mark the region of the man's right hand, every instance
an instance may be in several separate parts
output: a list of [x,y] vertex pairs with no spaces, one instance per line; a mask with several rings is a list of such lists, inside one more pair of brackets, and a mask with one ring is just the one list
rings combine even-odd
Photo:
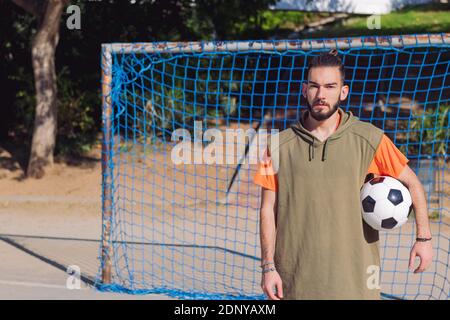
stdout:
[[[272,300],[279,300],[283,298],[282,280],[277,271],[275,270],[276,271],[272,271],[265,273],[262,274],[262,279],[261,286],[264,293]],[[276,288],[277,293],[275,295],[274,288]]]

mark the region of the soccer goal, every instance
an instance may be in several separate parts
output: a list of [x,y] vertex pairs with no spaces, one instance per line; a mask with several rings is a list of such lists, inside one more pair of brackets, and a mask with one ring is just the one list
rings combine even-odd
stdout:
[[[435,252],[432,266],[423,274],[414,274],[408,271],[409,252],[415,238],[414,218],[399,229],[380,233],[381,264],[381,284],[384,297],[399,299],[448,299],[450,290],[449,276],[450,194],[449,144],[450,136],[450,34],[416,35],[277,41],[158,43],[115,43],[102,45],[103,139],[103,230],[100,256],[101,264],[97,284],[100,289],[138,294],[159,293],[182,298],[205,299],[262,299],[260,264],[259,219],[260,189],[252,180],[258,166],[251,160],[251,147],[255,142],[257,132],[274,129],[283,130],[296,120],[305,104],[300,91],[308,59],[319,52],[336,48],[344,61],[350,94],[341,107],[384,130],[410,160],[410,166],[418,175],[426,189]],[[236,151],[231,157],[234,161],[225,161],[217,147],[212,161],[205,158],[222,132],[225,146]],[[245,139],[230,139],[229,132],[245,132]],[[174,160],[174,149],[179,147],[182,140],[182,159]]]

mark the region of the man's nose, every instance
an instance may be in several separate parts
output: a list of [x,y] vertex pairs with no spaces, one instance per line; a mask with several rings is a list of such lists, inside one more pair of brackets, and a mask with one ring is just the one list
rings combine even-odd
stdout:
[[317,91],[316,98],[321,100],[324,99],[325,99],[325,91],[323,87],[321,86],[320,85]]

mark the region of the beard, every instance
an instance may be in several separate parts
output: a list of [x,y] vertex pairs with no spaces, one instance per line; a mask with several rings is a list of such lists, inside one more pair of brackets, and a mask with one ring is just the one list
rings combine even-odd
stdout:
[[[338,100],[331,108],[329,104],[325,103],[319,103],[321,102],[316,100],[312,106],[307,100],[307,105],[310,115],[317,121],[323,121],[331,117],[337,110],[340,105],[340,101]],[[314,105],[319,105],[317,104],[325,105],[329,107],[331,109],[327,112],[325,113],[320,112],[316,112],[313,108]]]

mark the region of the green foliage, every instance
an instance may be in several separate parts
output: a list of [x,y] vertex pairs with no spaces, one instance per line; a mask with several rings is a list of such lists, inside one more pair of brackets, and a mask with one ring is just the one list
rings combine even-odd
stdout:
[[0,2],[0,31],[0,73],[0,78],[2,98],[2,108],[0,120],[0,137],[7,137],[11,134],[20,136],[22,141],[28,142],[28,138],[27,131],[33,126],[35,99],[34,96],[34,86],[33,75],[31,66],[30,39],[35,31],[33,27],[34,18],[24,14],[20,14],[19,10],[12,10],[17,7],[10,1],[6,2]]
[[367,26],[367,16],[355,16],[319,30],[308,34],[308,37],[317,38],[335,36],[339,37],[372,35],[393,35],[423,33],[438,33],[450,31],[450,16],[449,12],[450,8],[449,4],[432,3],[423,5],[409,6],[397,11],[392,12],[381,16],[381,29],[369,29]]
[[[101,44],[112,42],[137,42],[248,39],[263,39],[279,35],[286,36],[297,27],[330,14],[277,11],[266,10],[269,4],[274,4],[276,0],[196,0],[137,0],[135,4],[125,1],[85,1],[75,3],[81,7],[81,30],[67,30],[65,23],[68,14],[63,14],[60,29],[60,38],[56,54],[58,81],[58,133],[56,151],[63,154],[82,152],[88,148],[101,126],[100,59]],[[36,31],[36,19],[22,10],[11,1],[0,1],[0,81],[2,85],[2,116],[0,120],[0,139],[9,139],[11,132],[21,143],[30,144],[34,121],[35,96],[34,79],[31,64],[31,40]],[[148,92],[141,93],[152,104],[156,124],[164,128],[177,122],[182,123],[182,112],[189,113],[194,112],[194,105],[178,103],[183,100],[196,101],[195,111],[198,117],[232,114],[241,110],[236,108],[236,96],[240,90],[252,93],[253,87],[240,88],[238,82],[242,75],[235,71],[233,80],[225,72],[220,78],[227,80],[219,86],[206,88],[206,82],[199,80],[197,84],[197,92],[220,90],[217,96],[205,98],[201,96],[181,96],[178,83],[169,86],[165,85],[154,89],[160,94],[150,98]],[[450,31],[449,15],[438,5],[427,10],[411,8],[382,17],[382,32],[395,33],[401,28],[410,34],[425,29],[435,32]],[[367,31],[364,17],[357,21],[349,20],[347,24],[336,29],[326,28],[326,36],[361,34]],[[215,108],[218,101],[210,99],[219,99],[219,108]],[[170,110],[171,105],[177,106],[174,110]]]
[[90,150],[91,146],[95,143],[97,128],[93,114],[94,109],[98,107],[98,99],[97,90],[82,90],[82,85],[72,80],[68,68],[64,67],[58,75],[58,126],[57,137],[56,154],[67,155],[75,155],[82,154]]
[[192,8],[192,13],[186,24],[199,39],[216,40],[242,39],[244,37],[255,36],[262,33],[262,17],[261,12],[267,10],[268,6],[276,3],[276,0],[248,0],[244,1],[238,0],[197,0]]
[[[99,1],[77,2],[81,9],[81,30],[68,30],[64,22],[67,15],[63,14],[60,27],[60,38],[56,53],[56,63],[58,78],[58,129],[56,154],[74,154],[83,152],[89,148],[101,126],[100,59],[101,43],[122,42],[177,41],[238,38],[238,33],[242,31],[239,24],[245,24],[245,28],[252,28],[249,17],[258,15],[259,10],[265,9],[272,0],[230,1],[196,1],[194,6],[191,0],[141,0],[132,5],[129,1]],[[34,120],[35,98],[34,78],[31,63],[31,40],[36,31],[36,19],[11,2],[0,2],[2,15],[0,22],[0,80],[3,85],[2,95],[4,106],[0,120],[0,139],[8,139],[13,135],[26,144],[30,144]],[[175,110],[169,111],[168,107],[181,99],[180,92],[165,85],[161,92],[164,101],[154,101],[156,119],[163,128],[173,121],[182,122],[181,113]],[[212,115],[223,112],[233,112],[224,108],[218,110],[207,107],[211,102],[198,100],[197,110],[199,115]],[[229,105],[233,110],[233,98],[224,94],[219,97],[222,105]],[[185,113],[192,112],[193,106],[186,106]]]
[[22,138],[25,138],[25,141],[31,141],[32,130],[29,128],[33,128],[36,102],[34,93],[35,91],[34,80],[32,76],[26,68],[22,66],[19,66],[15,74],[10,76],[10,80],[12,80],[17,88],[15,95],[15,111],[13,115],[10,119],[11,122],[15,123],[16,127],[14,128],[15,134]]
[[261,13],[262,22],[262,28],[265,30],[271,30],[288,29],[292,30],[307,23],[309,19],[307,18],[314,14],[310,13],[295,11],[278,11],[266,10]]
[[[152,68],[143,75],[139,75],[137,82],[143,84],[138,86],[117,80],[121,86],[117,93],[121,95],[119,101],[128,101],[119,107],[120,119],[127,120],[127,128],[133,128],[133,134],[141,137],[150,134],[156,139],[169,138],[172,131],[180,127],[192,126],[195,121],[204,121],[205,125],[209,123],[215,125],[218,118],[223,118],[235,114],[237,110],[237,99],[241,86],[246,86],[246,90],[251,90],[249,83],[241,84],[242,77],[249,78],[251,74],[243,75],[243,69],[230,71],[229,67],[231,63],[231,56],[212,55],[202,55],[202,58],[181,56],[165,62],[165,55],[161,55]],[[127,56],[126,60],[122,62],[122,71],[128,75],[138,74],[140,69],[135,70],[132,66],[139,66],[132,56]]]
[[435,109],[428,109],[424,112],[413,116],[410,122],[410,132],[408,132],[408,145],[406,152],[410,154],[435,157],[440,156],[447,156],[448,152],[450,136],[450,123],[449,121],[450,105],[440,106]]

